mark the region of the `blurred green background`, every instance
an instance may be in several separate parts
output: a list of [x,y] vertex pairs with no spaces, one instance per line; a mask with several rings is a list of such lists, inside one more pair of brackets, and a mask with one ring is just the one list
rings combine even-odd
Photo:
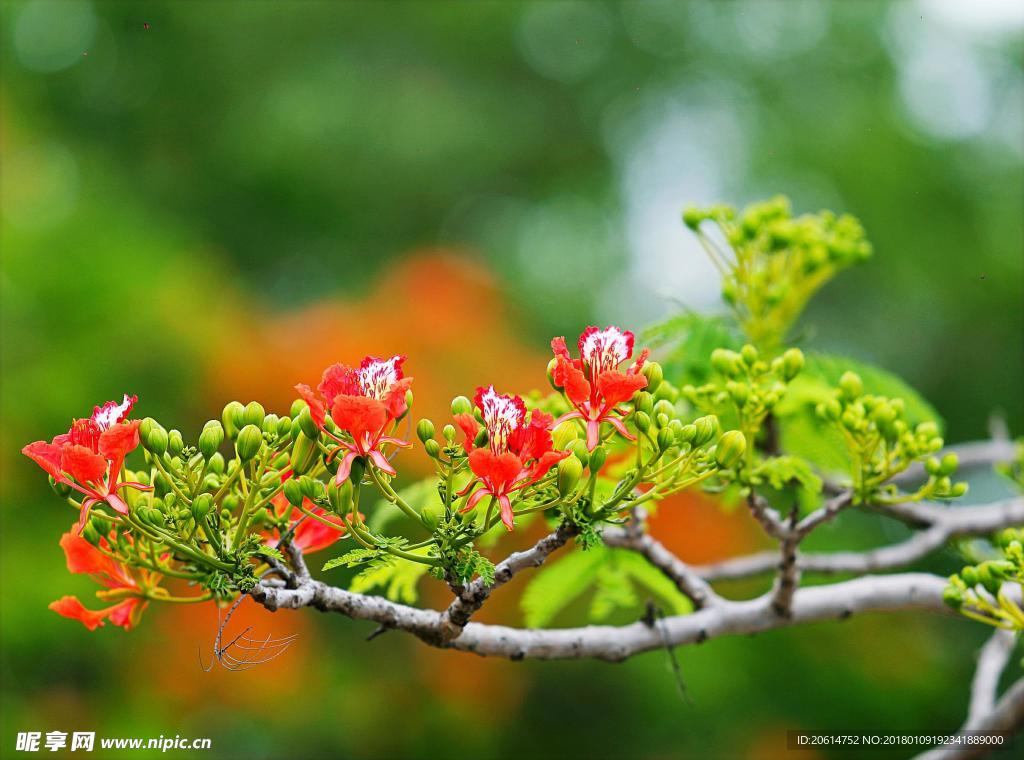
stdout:
[[[987,632],[965,621],[891,615],[711,643],[679,652],[690,701],[680,699],[664,651],[615,666],[590,663],[507,663],[432,651],[394,633],[364,644],[369,626],[312,612],[248,615],[259,630],[301,634],[300,643],[271,666],[241,674],[202,671],[195,653],[214,638],[215,611],[149,609],[139,630],[89,632],[45,608],[64,592],[90,597],[90,581],[67,575],[56,540],[73,518],[19,449],[127,390],[141,395],[140,410],[192,435],[231,398],[258,398],[286,410],[292,384],[315,379],[326,362],[391,351],[408,352],[422,408],[439,417],[448,398],[494,378],[521,392],[543,383],[547,340],[594,322],[639,327],[682,308],[720,311],[715,273],[678,220],[682,205],[789,194],[798,212],[828,207],[860,216],[876,249],[874,259],[830,283],[803,320],[800,343],[878,363],[902,375],[942,411],[950,441],[982,437],[994,411],[1020,433],[1024,419],[1024,208],[1024,6],[1015,0],[658,2],[280,2],[134,3],[31,1],[2,5],[2,232],[2,419],[0,428],[2,579],[2,757],[12,754],[17,731],[94,730],[104,736],[210,736],[215,750],[196,757],[782,757],[787,729],[946,732],[963,720],[973,654]],[[753,527],[705,502],[687,502],[659,517],[660,534],[688,559],[702,560],[758,546]],[[899,538],[898,529],[853,516],[820,538],[820,546],[849,546]],[[514,588],[497,595],[491,619],[519,623]],[[948,572],[956,558],[946,553],[926,566]]]

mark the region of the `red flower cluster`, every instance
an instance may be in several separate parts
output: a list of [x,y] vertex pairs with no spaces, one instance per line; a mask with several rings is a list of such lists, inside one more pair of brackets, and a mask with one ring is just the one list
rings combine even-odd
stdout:
[[513,515],[509,495],[537,481],[556,463],[569,456],[569,452],[554,451],[550,429],[554,418],[539,410],[533,410],[527,424],[525,403],[520,396],[499,395],[492,386],[477,388],[475,403],[481,414],[488,439],[486,445],[479,447],[473,445],[481,427],[472,414],[455,415],[456,421],[466,435],[465,447],[468,453],[468,464],[476,477],[459,495],[463,496],[478,485],[482,487],[472,493],[463,511],[471,510],[486,495],[498,500],[502,522],[509,531],[513,530]]
[[578,342],[580,358],[574,359],[570,356],[564,336],[555,338],[551,343],[556,361],[552,376],[555,385],[562,389],[575,409],[555,420],[553,428],[569,420],[582,419],[586,425],[588,450],[593,450],[601,440],[601,423],[607,422],[629,440],[636,440],[625,428],[616,407],[647,386],[647,379],[641,372],[649,352],[645,348],[630,368],[624,372],[618,368],[632,356],[634,345],[634,333],[610,326],[603,330],[590,326],[581,335]]
[[[345,454],[339,465],[336,480],[339,485],[348,477],[354,460],[358,457],[368,458],[381,470],[392,475],[397,474],[380,448],[388,443],[401,448],[411,446],[408,442],[387,435],[388,430],[407,410],[406,395],[414,378],[403,376],[402,367],[406,357],[397,355],[385,361],[368,355],[357,369],[336,363],[325,370],[316,393],[307,385],[299,384],[295,388],[308,405],[312,419],[325,433],[340,445],[333,453],[344,450]],[[325,426],[327,410],[337,427],[351,436],[351,442],[333,434]]]
[[80,533],[92,506],[104,501],[120,514],[128,514],[128,506],[117,492],[124,487],[150,491],[150,487],[139,483],[119,481],[125,456],[139,445],[138,420],[126,420],[138,398],[125,394],[122,403],[112,401],[94,408],[91,418],[74,420],[68,433],[55,436],[51,442],[37,441],[26,446],[21,450],[58,482],[68,485],[84,495],[78,527]]
[[97,592],[97,596],[108,601],[117,601],[112,606],[96,611],[88,609],[75,596],[65,596],[49,605],[50,609],[65,617],[78,620],[91,631],[104,625],[106,620],[127,630],[138,624],[141,615],[148,603],[142,590],[129,568],[105,555],[100,549],[110,550],[106,539],[100,539],[100,548],[95,547],[77,534],[76,525],[61,537],[60,545],[65,552],[68,570],[77,574],[87,574],[106,589]]

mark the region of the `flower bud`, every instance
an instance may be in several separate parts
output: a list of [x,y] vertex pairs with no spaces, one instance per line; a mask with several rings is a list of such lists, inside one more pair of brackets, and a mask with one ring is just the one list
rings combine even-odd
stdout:
[[949,494],[952,498],[960,498],[968,492],[969,487],[967,482],[959,482],[952,485]]
[[548,363],[546,369],[546,375],[550,385],[554,390],[559,391],[563,389],[555,383],[554,376],[554,371],[558,364],[557,358],[552,358]]
[[321,481],[307,475],[301,475],[298,480],[301,490],[304,496],[312,501],[316,501],[323,496],[323,485]]
[[579,460],[584,467],[589,466],[590,454],[585,441],[581,439],[577,439],[570,445],[570,449],[575,457]]
[[956,470],[958,466],[958,457],[956,453],[950,452],[943,456],[940,463],[940,474],[947,476],[952,475]]
[[193,501],[190,507],[190,511],[193,518],[198,522],[202,522],[214,507],[212,494],[204,493],[196,497]]
[[934,476],[939,476],[942,468],[940,460],[935,457],[931,457],[924,462],[924,468],[927,474]]
[[729,381],[725,386],[733,402],[739,407],[743,407],[746,403],[750,394],[750,388],[746,383],[733,381]]
[[694,425],[696,429],[696,433],[692,444],[697,447],[701,446],[710,441],[714,436],[717,430],[718,424],[716,415],[706,415],[695,420]]
[[151,431],[158,423],[151,417],[146,417],[139,423],[138,431],[141,441],[144,441]]
[[649,415],[642,411],[637,411],[634,415],[634,423],[637,429],[642,432],[647,432],[651,426],[651,419]]
[[687,206],[682,213],[682,219],[687,228],[693,231],[697,231],[701,223],[705,220],[706,216],[704,212],[697,208],[692,206]]
[[665,425],[658,433],[657,440],[659,450],[665,451],[675,443],[675,435],[673,431]]
[[589,467],[592,473],[598,473],[605,463],[607,457],[607,453],[604,447],[599,445],[590,453],[589,460]]
[[340,486],[335,483],[333,478],[327,488],[327,497],[333,511],[337,514],[342,515],[350,511],[352,504],[353,485],[350,480],[345,480]]
[[358,457],[353,460],[349,480],[355,485],[361,484],[365,473],[366,461],[363,457]]
[[574,455],[570,456],[560,461],[557,467],[557,486],[559,494],[563,497],[567,497],[574,492],[582,475],[583,465],[581,461]]
[[713,369],[723,375],[727,376],[731,376],[738,373],[740,356],[736,352],[722,348],[717,348],[712,352],[710,360]]
[[783,365],[783,376],[787,382],[795,378],[803,368],[805,364],[805,358],[803,352],[796,348],[790,348],[784,352],[782,356]]
[[489,435],[486,428],[481,428],[476,435],[473,443],[474,447],[479,448],[486,446],[489,441]]
[[266,415],[263,419],[260,427],[265,433],[276,434],[277,429],[277,425],[280,420],[278,415],[272,413]]
[[108,537],[113,529],[113,523],[109,520],[97,514],[92,516],[90,521],[101,537]]
[[318,438],[320,432],[318,427],[312,417],[309,408],[305,407],[299,413],[295,419],[295,422],[300,430],[307,438],[314,439]]
[[451,411],[453,415],[462,414],[471,414],[473,410],[472,404],[468,398],[464,396],[458,396],[453,399],[451,406]]
[[265,409],[258,401],[252,401],[244,407],[243,416],[243,425],[253,425],[260,429],[265,417]]
[[305,496],[302,488],[297,478],[292,477],[285,481],[282,489],[285,496],[290,504],[297,507],[303,504]]
[[715,460],[719,467],[726,469],[731,468],[741,460],[746,450],[746,441],[744,436],[740,431],[732,430],[723,434],[719,440],[715,450]]
[[421,442],[425,442],[434,438],[435,434],[435,427],[431,420],[424,418],[419,421],[416,428],[416,432],[418,437]]
[[318,452],[316,439],[309,437],[303,432],[300,431],[295,438],[292,448],[289,463],[295,475],[300,475],[306,473],[313,465],[316,460]]
[[670,424],[670,419],[668,415],[661,413],[663,414],[658,414],[655,421],[658,428],[665,428]]
[[677,432],[676,437],[677,443],[681,446],[692,442],[697,437],[697,427],[693,424],[688,424],[682,426]]
[[663,369],[659,363],[655,362],[648,362],[643,367],[642,372],[647,379],[647,383],[646,390],[651,393],[655,392],[662,382],[664,377]]
[[208,469],[211,473],[218,474],[223,474],[225,470],[226,464],[223,455],[219,452],[214,452],[208,461]]
[[421,508],[420,515],[424,524],[429,530],[433,531],[437,530],[445,513],[444,507],[438,504],[429,504]]
[[961,571],[960,575],[964,582],[968,587],[972,587],[978,585],[980,580],[979,575],[975,567],[971,566],[965,566]]
[[740,354],[743,360],[747,365],[748,367],[752,367],[758,360],[759,354],[755,346],[747,344],[742,347]]
[[675,416],[675,406],[669,400],[661,399],[654,406],[653,411],[656,416],[665,415],[671,419],[671,418]]
[[943,592],[943,602],[954,610],[959,610],[963,604],[964,600],[961,591],[953,585],[948,585]]
[[279,438],[283,439],[287,438],[291,435],[292,421],[290,417],[285,416],[280,418],[277,424],[276,431]]
[[167,451],[169,443],[169,437],[167,432],[164,428],[154,421],[146,438],[140,440],[145,449],[157,456],[161,456]]
[[932,421],[921,422],[915,429],[915,432],[917,436],[928,439],[938,436],[939,431],[936,423]]
[[851,401],[859,397],[863,394],[863,383],[859,375],[851,371],[847,371],[841,377],[839,381],[839,388],[847,399]]
[[92,524],[91,521],[85,525],[81,535],[87,542],[95,546],[99,544],[101,539],[101,535]]
[[244,416],[245,408],[239,401],[233,401],[224,406],[222,413],[222,418],[223,426],[228,437],[233,439],[244,425]]
[[633,398],[634,409],[637,411],[642,411],[649,415],[654,414],[654,402],[652,394],[647,391],[639,391]]
[[244,463],[247,462],[257,455],[263,443],[263,437],[262,432],[258,426],[252,423],[248,423],[240,431],[235,443],[236,451],[240,460]]
[[65,498],[69,496],[71,492],[71,488],[65,480],[58,481],[51,476],[48,479],[51,487],[58,496]]
[[436,459],[440,454],[440,445],[435,439],[429,439],[424,444],[424,448],[428,456]]
[[303,409],[307,409],[308,405],[306,401],[300,398],[293,401],[290,407],[289,416],[293,419],[297,418]]
[[570,446],[573,441],[577,439],[577,430],[574,424],[561,424],[556,428],[552,434],[553,443],[553,447],[558,450],[564,450]]
[[210,460],[217,451],[223,442],[225,436],[224,429],[221,423],[212,419],[205,425],[199,438],[198,447],[205,459]]

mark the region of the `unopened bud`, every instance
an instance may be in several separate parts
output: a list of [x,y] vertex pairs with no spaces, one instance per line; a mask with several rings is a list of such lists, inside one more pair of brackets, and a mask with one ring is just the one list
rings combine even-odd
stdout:
[[303,409],[307,409],[308,405],[306,401],[300,398],[294,400],[291,405],[289,412],[289,414],[294,420],[301,413]]
[[658,434],[657,439],[659,450],[664,451],[671,447],[675,442],[675,435],[671,429],[664,425]]
[[578,439],[571,444],[570,449],[575,457],[581,462],[584,467],[589,466],[590,458],[590,454],[585,441],[581,439]]
[[442,430],[442,435],[449,445],[453,443],[456,437],[457,432],[455,427],[450,424],[446,424]]
[[435,434],[435,427],[431,420],[424,418],[419,421],[416,428],[416,432],[419,439],[423,443],[434,438]]
[[805,358],[803,352],[796,348],[790,348],[784,352],[782,357],[783,363],[783,376],[787,382],[791,380],[797,376],[803,368],[805,364]]
[[280,419],[278,415],[272,413],[265,416],[260,426],[265,433],[269,433],[276,434],[277,429],[277,425]]
[[633,401],[635,410],[644,412],[649,415],[654,414],[654,402],[653,395],[647,391],[640,391],[634,396]]
[[573,493],[577,486],[582,475],[583,464],[575,455],[571,455],[559,462],[557,470],[557,486],[559,494],[563,497],[566,497]]
[[742,347],[740,354],[743,360],[747,365],[748,367],[752,367],[758,359],[759,354],[755,346],[751,344],[747,344]]
[[154,421],[146,438],[140,441],[146,449],[157,456],[161,456],[168,450],[169,440],[168,433],[164,428]]
[[435,439],[428,439],[424,444],[424,448],[428,456],[436,459],[440,454],[440,445]]
[[853,400],[859,397],[863,394],[863,383],[859,375],[851,371],[847,371],[841,377],[839,381],[839,388],[847,399]]
[[947,476],[952,475],[956,470],[958,466],[958,457],[956,453],[950,452],[943,456],[940,463],[940,474]]
[[559,391],[563,389],[555,383],[554,376],[554,371],[558,364],[557,358],[552,358],[548,363],[546,369],[546,375],[550,385],[551,385],[554,390]]
[[224,406],[222,413],[222,420],[224,428],[228,437],[234,439],[238,433],[245,423],[244,418],[245,408],[239,401],[233,401]]
[[458,396],[453,399],[451,406],[451,411],[453,415],[462,414],[471,414],[473,410],[472,404],[468,398],[464,396]]
[[208,460],[215,454],[223,442],[225,435],[224,429],[220,421],[211,420],[205,425],[199,438],[198,447],[203,456]]
[[592,473],[598,473],[603,466],[607,457],[607,453],[604,447],[599,445],[590,453],[589,462],[589,467]]
[[210,513],[213,508],[213,496],[207,493],[203,493],[196,497],[193,501],[190,507],[190,511],[192,516],[197,522],[201,522]]
[[346,480],[340,485],[336,484],[333,478],[327,488],[327,493],[328,501],[333,511],[337,514],[342,515],[346,513],[351,509],[352,503],[353,486],[350,480]]
[[427,528],[432,531],[436,531],[445,513],[444,507],[437,504],[428,504],[421,509],[420,514],[422,521]]
[[289,461],[292,470],[295,475],[300,475],[306,473],[313,465],[317,456],[317,443],[315,438],[308,437],[305,433],[300,431],[297,435],[293,444]]
[[634,423],[637,429],[642,432],[647,432],[651,426],[651,417],[646,413],[641,411],[637,411],[634,416]]
[[263,443],[263,436],[262,432],[258,426],[250,423],[244,426],[240,431],[235,443],[236,451],[240,460],[244,463],[247,462],[257,455]]
[[746,439],[740,431],[731,430],[721,436],[715,449],[715,459],[720,468],[730,469],[742,459],[746,450]]
[[316,439],[319,435],[319,429],[312,417],[309,408],[305,407],[299,413],[295,421],[301,431],[307,438]]
[[51,487],[58,496],[65,498],[69,496],[71,492],[71,487],[66,481],[62,480],[58,481],[54,477],[50,476],[49,481]]
[[98,545],[102,537],[90,521],[85,526],[81,534],[82,537],[89,543],[93,545]]
[[293,477],[285,481],[283,485],[283,493],[290,504],[297,507],[302,505],[304,501],[304,495],[303,490],[297,478]]
[[655,362],[648,362],[643,367],[642,372],[647,379],[647,383],[646,390],[651,393],[655,392],[662,382],[664,377],[663,369],[659,363]]
[[284,439],[288,438],[291,434],[292,422],[291,417],[285,416],[279,419],[277,424],[276,431],[279,438]]
[[265,417],[265,409],[258,401],[252,401],[244,407],[243,418],[243,425],[253,425],[257,427],[261,427]]

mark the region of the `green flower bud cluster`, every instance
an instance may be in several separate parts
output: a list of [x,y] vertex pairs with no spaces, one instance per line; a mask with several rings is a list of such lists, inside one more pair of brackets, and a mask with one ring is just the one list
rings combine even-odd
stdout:
[[[748,343],[739,352],[721,348],[715,349],[710,356],[711,367],[720,378],[700,386],[686,385],[682,390],[683,397],[699,410],[734,417],[746,442],[753,440],[761,429],[767,416],[784,395],[788,383],[797,376],[804,366],[804,356],[799,349],[791,348],[770,361],[763,357],[754,345]],[[751,453],[745,449],[745,456],[748,461]]]
[[[863,381],[856,373],[846,372],[840,379],[833,397],[816,405],[818,418],[839,428],[846,443],[853,467],[853,484],[858,500],[865,503],[873,501],[883,503],[930,498],[958,498],[967,492],[967,483],[951,481],[958,464],[956,455],[951,453],[940,458],[931,456],[944,446],[936,423],[927,421],[912,427],[906,420],[904,400],[864,393]],[[885,486],[888,480],[907,469],[915,461],[921,461],[928,477],[926,482],[912,495],[900,496],[894,486]]]
[[1024,530],[1011,528],[1000,532],[995,538],[995,543],[1001,549],[1002,558],[986,560],[974,565],[965,566],[959,573],[951,576],[943,595],[946,604],[968,617],[991,625],[1018,631],[1024,631],[1024,611],[1015,595],[1007,594],[1003,591],[1004,583],[1015,583],[1024,590]]
[[[699,238],[713,261],[723,273],[723,299],[735,310],[741,326],[750,340],[762,348],[773,349],[781,343],[786,333],[815,292],[838,272],[869,257],[872,251],[859,220],[849,215],[838,216],[828,211],[794,217],[788,199],[778,197],[751,205],[740,212],[731,207],[719,205],[703,209],[689,208],[683,212],[683,221]],[[717,226],[720,234],[716,239],[707,235],[705,221]]]

